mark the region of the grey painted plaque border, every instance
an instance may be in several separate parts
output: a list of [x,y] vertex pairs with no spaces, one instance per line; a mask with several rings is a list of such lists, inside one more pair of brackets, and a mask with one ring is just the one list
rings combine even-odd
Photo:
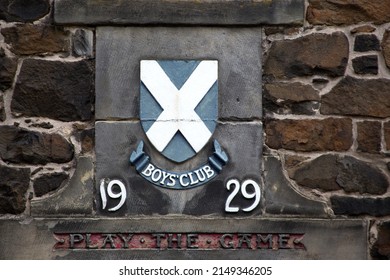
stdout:
[[241,0],[197,0],[89,0],[55,0],[54,11],[54,20],[57,24],[98,25],[210,25],[239,25],[302,24],[304,19],[305,0],[259,0],[255,1]]

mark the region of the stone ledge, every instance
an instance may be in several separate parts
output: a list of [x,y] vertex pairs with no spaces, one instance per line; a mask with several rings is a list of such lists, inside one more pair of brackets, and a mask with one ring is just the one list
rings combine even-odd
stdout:
[[114,25],[180,25],[239,25],[280,24],[303,24],[304,16],[304,0],[259,0],[255,1],[239,0],[201,0],[197,1],[193,0],[103,0],[55,0],[54,13],[54,20],[57,24]]
[[[196,219],[185,217],[163,218],[157,217],[148,219],[143,218],[123,219],[100,219],[96,218],[76,219],[47,219],[15,220],[0,220],[0,259],[239,259],[367,259],[367,224],[364,220],[320,219]],[[96,250],[89,248],[58,249],[55,244],[67,242],[55,237],[68,234],[85,236],[90,233],[108,235],[113,238],[117,238],[116,234],[151,234],[155,233],[166,234],[211,234],[215,233],[224,234],[279,234],[302,235],[304,239],[296,240],[304,245],[304,249],[265,249],[257,248],[250,250],[246,248],[236,249],[225,249],[221,248],[216,250],[198,249],[155,249],[113,248],[109,247]]]

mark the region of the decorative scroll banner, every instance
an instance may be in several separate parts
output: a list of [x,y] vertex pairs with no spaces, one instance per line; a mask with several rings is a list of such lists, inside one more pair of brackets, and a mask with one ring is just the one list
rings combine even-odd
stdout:
[[163,170],[150,162],[150,156],[143,151],[144,144],[141,140],[136,150],[132,152],[130,159],[130,163],[135,166],[136,171],[145,179],[151,183],[157,186],[172,189],[188,189],[200,186],[207,183],[219,174],[228,161],[228,156],[222,149],[217,140],[214,140],[214,153],[209,157],[208,162],[193,170],[182,172],[174,172]]

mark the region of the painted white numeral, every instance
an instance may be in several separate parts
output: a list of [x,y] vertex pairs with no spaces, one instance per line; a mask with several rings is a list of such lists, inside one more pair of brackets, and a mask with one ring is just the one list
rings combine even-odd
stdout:
[[239,207],[231,207],[230,204],[234,197],[236,196],[240,189],[240,185],[239,181],[235,179],[232,179],[227,182],[226,188],[230,191],[230,187],[233,185],[234,185],[234,189],[233,191],[228,197],[226,201],[225,207],[225,211],[228,212],[237,212],[239,211]]
[[[238,207],[234,207],[230,206],[231,203],[234,198],[238,193],[241,189],[241,193],[244,198],[248,199],[252,199],[254,198],[253,204],[250,206],[246,208],[242,209],[242,211],[247,212],[249,212],[253,210],[257,207],[260,202],[261,196],[261,191],[259,185],[254,181],[250,179],[249,180],[245,180],[241,186],[240,185],[239,181],[236,179],[232,179],[227,182],[226,186],[227,190],[231,191],[230,190],[232,185],[234,186],[234,190],[233,191],[228,197],[225,204],[225,211],[235,213],[239,211],[241,209]],[[248,186],[252,186],[254,188],[254,192],[250,193],[249,194],[247,188]]]
[[[108,195],[109,198],[115,199],[120,198],[120,202],[114,207],[108,209],[108,211],[116,211],[122,207],[125,202],[127,195],[126,188],[124,184],[121,181],[117,180],[113,180],[108,183],[107,190],[107,194],[106,193],[105,182],[103,178],[101,181],[100,187],[100,191],[102,202],[102,207],[103,211],[106,208],[107,204],[107,195]],[[120,190],[120,192],[116,193],[113,192],[113,188],[115,185],[119,186]]]

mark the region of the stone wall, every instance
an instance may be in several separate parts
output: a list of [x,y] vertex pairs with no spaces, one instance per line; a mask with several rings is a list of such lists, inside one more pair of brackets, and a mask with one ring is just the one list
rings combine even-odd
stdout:
[[[369,258],[378,259],[390,258],[390,59],[390,5],[385,1],[353,0],[332,1],[309,0],[306,4],[306,20],[302,26],[263,26],[263,91],[264,155],[269,158],[264,167],[265,188],[272,177],[267,173],[274,163],[281,166],[286,183],[303,196],[320,202],[326,206],[322,214],[313,210],[313,214],[330,218],[362,218],[370,225],[367,243]],[[93,26],[60,26],[53,23],[53,2],[48,0],[5,0],[0,5],[0,219],[35,216],[31,205],[62,192],[76,174],[76,167],[87,158],[94,161],[94,110],[95,78],[94,42],[95,30]],[[271,206],[264,212],[275,217],[286,213]],[[94,215],[91,196],[89,208],[80,215]],[[273,195],[269,190],[268,199]]]

